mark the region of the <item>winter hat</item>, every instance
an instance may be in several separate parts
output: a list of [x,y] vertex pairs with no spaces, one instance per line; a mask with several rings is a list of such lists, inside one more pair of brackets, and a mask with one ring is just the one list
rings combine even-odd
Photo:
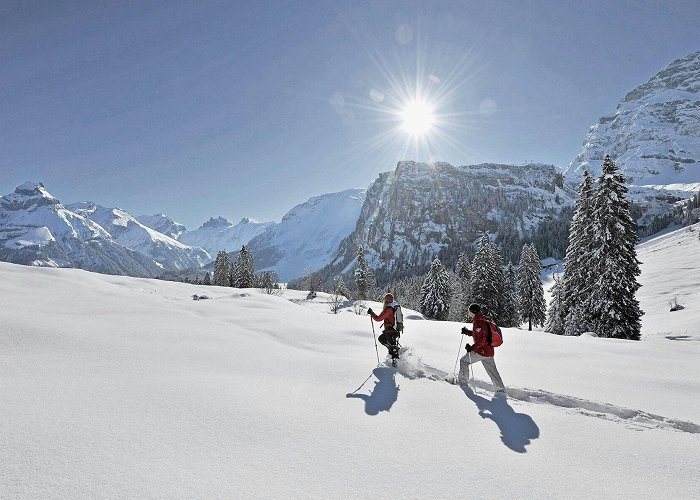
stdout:
[[469,306],[468,310],[473,314],[476,314],[480,312],[480,307],[477,303],[473,303]]
[[392,293],[387,293],[384,298],[384,300],[386,303],[390,303],[394,301],[394,297]]

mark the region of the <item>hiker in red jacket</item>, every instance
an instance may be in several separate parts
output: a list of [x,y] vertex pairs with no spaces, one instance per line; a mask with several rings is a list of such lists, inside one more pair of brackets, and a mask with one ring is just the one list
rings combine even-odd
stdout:
[[494,356],[494,348],[488,342],[487,335],[489,326],[486,316],[482,313],[478,304],[474,303],[468,307],[468,316],[472,321],[472,331],[463,326],[462,334],[472,336],[474,341],[473,345],[466,344],[467,355],[461,358],[460,363],[460,370],[458,380],[460,385],[468,385],[469,371],[470,364],[481,362],[492,382],[496,393],[505,393],[505,388],[495,363]]
[[395,317],[394,312],[397,305],[394,301],[394,297],[392,293],[387,293],[384,298],[383,311],[377,316],[370,307],[367,312],[371,316],[373,320],[378,322],[383,321],[384,325],[383,333],[378,337],[378,341],[387,348],[393,360],[397,358],[399,350],[398,343],[399,333],[395,328]]

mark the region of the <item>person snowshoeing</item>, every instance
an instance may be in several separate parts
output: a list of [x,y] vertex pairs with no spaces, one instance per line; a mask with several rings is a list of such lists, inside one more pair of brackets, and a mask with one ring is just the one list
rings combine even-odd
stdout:
[[472,336],[474,341],[473,345],[466,344],[467,354],[460,359],[460,370],[458,378],[459,384],[464,386],[468,385],[469,365],[474,363],[481,362],[492,382],[496,393],[505,393],[505,388],[502,380],[495,363],[494,354],[494,347],[488,343],[488,332],[489,326],[487,318],[481,311],[479,304],[474,303],[469,306],[467,314],[472,321],[472,331],[464,326],[460,332],[464,335]]
[[378,322],[383,321],[384,325],[383,333],[378,338],[379,342],[387,348],[393,360],[398,359],[399,350],[398,341],[400,334],[395,328],[395,310],[398,305],[394,300],[393,294],[387,293],[384,298],[383,311],[377,316],[370,307],[367,312],[371,316],[373,320]]

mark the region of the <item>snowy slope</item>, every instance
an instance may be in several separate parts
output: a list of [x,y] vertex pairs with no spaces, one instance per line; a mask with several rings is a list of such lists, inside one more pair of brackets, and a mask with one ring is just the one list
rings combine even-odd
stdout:
[[[427,321],[407,310],[404,359],[398,370],[377,367],[369,318],[347,311],[330,315],[324,296],[305,302],[303,292],[287,291],[283,297],[263,296],[259,292],[93,274],[81,270],[34,268],[0,263],[0,399],[3,408],[0,423],[0,498],[85,498],[89,497],[240,498],[698,498],[700,489],[695,472],[700,469],[700,371],[697,329],[692,341],[673,341],[661,336],[647,336],[641,342],[569,337],[507,329],[496,359],[511,396],[507,401],[492,399],[482,366],[475,367],[474,393],[439,380],[453,369],[460,340],[458,324]],[[207,294],[211,300],[192,301],[192,293]],[[669,331],[680,332],[671,315]],[[652,320],[657,313],[649,311],[644,321]],[[699,313],[688,309],[698,325]]]
[[200,248],[188,246],[140,223],[136,218],[120,208],[107,208],[91,202],[79,202],[66,206],[71,210],[98,224],[103,228],[108,231],[114,240],[123,247],[136,251],[154,260],[162,269],[175,270],[200,267],[204,264],[212,260],[209,254]]
[[326,194],[311,198],[307,201],[294,207],[283,217],[282,221],[250,241],[249,246],[255,258],[256,270],[275,270],[283,281],[302,276],[309,270],[317,270],[329,263],[337,250],[339,243],[355,229],[365,197],[365,189],[351,189],[340,192]]
[[586,168],[596,176],[600,171],[604,154],[610,154],[633,185],[654,184],[659,185],[700,182],[700,50],[685,57],[675,60],[645,83],[630,91],[619,104],[614,115],[603,117],[590,130],[579,153],[566,171],[567,177],[580,176]]
[[177,240],[181,235],[187,231],[186,227],[163,214],[156,214],[154,215],[147,215],[137,216],[136,219],[142,224],[158,232]]
[[[700,316],[697,312],[700,307],[700,224],[695,224],[648,240],[638,245],[637,250],[642,272],[640,280],[642,286],[638,293],[640,304],[645,313],[642,323],[642,334],[684,338],[700,342]],[[670,312],[670,302],[675,300],[686,308],[680,311]]]
[[182,243],[203,248],[214,257],[220,251],[232,252],[237,253],[243,245],[247,245],[254,237],[275,226],[275,222],[257,222],[245,217],[237,225],[222,217],[211,218],[196,230],[183,233],[179,238]]

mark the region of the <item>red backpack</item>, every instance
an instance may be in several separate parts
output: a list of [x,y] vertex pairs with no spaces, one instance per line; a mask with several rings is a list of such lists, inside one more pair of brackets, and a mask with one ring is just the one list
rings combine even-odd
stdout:
[[488,328],[487,339],[487,343],[493,347],[497,347],[503,344],[503,338],[501,330],[493,321],[487,320]]

